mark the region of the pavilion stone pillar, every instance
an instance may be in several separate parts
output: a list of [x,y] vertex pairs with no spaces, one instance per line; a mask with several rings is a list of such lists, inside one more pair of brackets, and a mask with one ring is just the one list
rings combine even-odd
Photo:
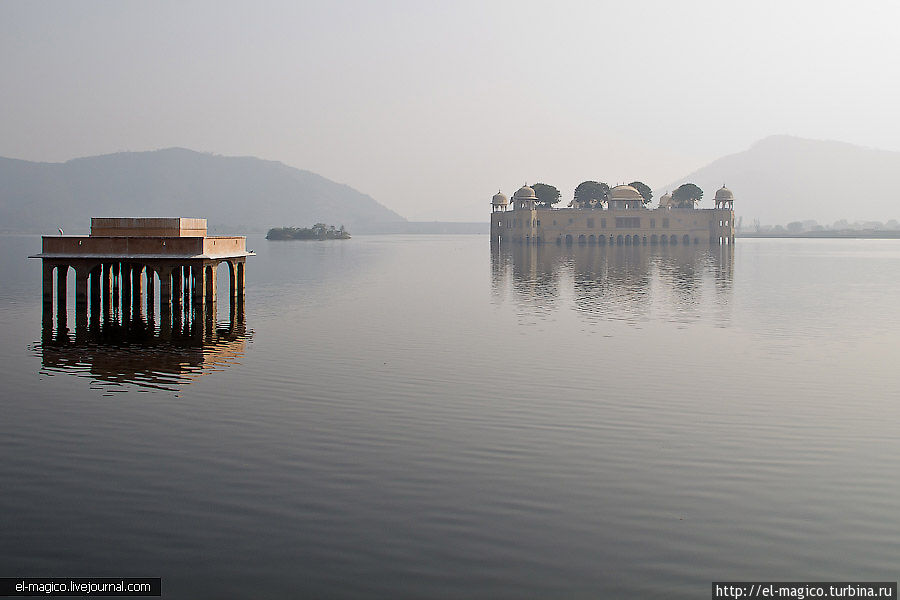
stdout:
[[117,309],[119,304],[120,290],[120,263],[116,262],[111,264],[112,282],[112,300],[113,312]]
[[101,310],[101,287],[102,265],[98,264],[91,269],[89,278],[90,286],[90,308],[92,324],[97,325]]
[[231,314],[233,314],[236,307],[238,294],[237,277],[237,261],[230,260],[227,261],[229,270],[229,309]]
[[191,272],[190,281],[191,309],[191,335],[193,336],[198,325],[202,326],[206,308],[205,299],[205,269],[201,260],[187,265]]
[[157,272],[159,276],[160,298],[160,326],[161,334],[164,339],[169,339],[171,332],[172,294],[172,278],[171,274],[172,270],[172,266],[163,266]]
[[172,284],[171,267],[163,267],[158,271],[160,280],[160,314],[171,314],[172,298]]
[[134,318],[140,318],[142,315],[143,282],[142,276],[144,269],[143,265],[139,264],[133,265],[131,286],[132,288],[132,313]]
[[205,304],[206,296],[205,292],[206,286],[206,270],[202,262],[191,265],[193,285],[192,292],[193,298],[193,302],[195,309]]
[[239,306],[243,308],[246,298],[246,293],[245,276],[246,264],[244,260],[237,262],[237,298]]
[[113,277],[112,267],[110,263],[104,263],[102,266],[102,274],[100,279],[103,309],[105,318],[108,322],[112,319],[113,311],[113,297],[112,293]]
[[183,271],[181,265],[177,265],[172,271],[172,297],[173,305],[180,307],[183,301]]
[[206,300],[207,304],[215,305],[217,298],[217,269],[218,263],[211,263],[207,271],[206,292]]
[[146,312],[148,319],[152,320],[155,313],[155,272],[150,266],[146,266]]
[[67,264],[61,264],[57,266],[57,315],[64,314],[67,312],[67,275],[69,267]]
[[132,270],[132,264],[123,262],[121,265],[121,275],[120,279],[121,283],[123,324],[131,319],[131,312],[132,302],[131,298]]
[[54,265],[43,258],[42,263],[42,292],[43,308],[45,312],[52,312],[53,298],[53,271]]
[[171,295],[173,310],[173,330],[177,332],[181,330],[183,319],[183,289],[184,285],[183,278],[183,270],[182,265],[175,265],[171,272],[172,288]]
[[89,271],[85,265],[78,265],[75,269],[75,289],[76,311],[76,334],[83,331],[86,327],[87,323],[88,278],[89,276]]
[[182,272],[183,286],[183,301],[186,308],[190,307],[192,295],[192,270],[189,264],[183,264],[180,268]]

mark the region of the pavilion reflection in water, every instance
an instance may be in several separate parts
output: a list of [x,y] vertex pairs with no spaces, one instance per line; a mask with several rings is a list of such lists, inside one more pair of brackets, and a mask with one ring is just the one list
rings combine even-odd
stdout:
[[57,311],[55,321],[45,312],[41,341],[35,348],[42,357],[42,373],[49,374],[64,372],[89,378],[113,388],[130,385],[148,388],[175,390],[210,372],[221,369],[242,356],[251,333],[247,328],[242,305],[231,306],[228,322],[217,321],[216,305],[192,306],[188,301],[161,321],[153,312],[114,310],[91,315],[87,320],[77,319],[74,332],[67,327],[66,311]]
[[571,296],[573,309],[590,318],[634,320],[652,313],[673,320],[687,317],[704,305],[727,307],[730,301],[734,274],[734,246],[629,246],[621,247],[536,245],[513,244],[505,246],[492,246],[492,290],[495,301],[501,302],[508,298],[520,307],[535,310],[548,310]]

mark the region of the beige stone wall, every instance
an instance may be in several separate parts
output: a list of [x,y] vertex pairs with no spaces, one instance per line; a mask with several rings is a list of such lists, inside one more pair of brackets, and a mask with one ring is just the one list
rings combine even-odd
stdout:
[[162,255],[195,256],[203,253],[203,237],[99,237],[77,236],[43,236],[42,241],[42,254],[97,255],[126,256],[149,255]]
[[91,236],[122,237],[204,237],[207,233],[207,220],[200,218],[91,218]]
[[204,254],[211,257],[222,256],[232,256],[246,252],[246,238],[242,236],[217,236],[204,238],[203,248]]
[[518,243],[558,243],[618,245],[688,244],[733,244],[734,234],[733,211],[722,209],[641,209],[624,210],[535,208],[493,212],[491,222],[492,239]]
[[43,236],[42,241],[42,254],[53,255],[92,256],[118,256],[125,257],[158,256],[194,257],[204,255],[212,258],[242,256],[246,253],[246,238],[242,236],[205,237],[151,237],[141,236],[131,237]]

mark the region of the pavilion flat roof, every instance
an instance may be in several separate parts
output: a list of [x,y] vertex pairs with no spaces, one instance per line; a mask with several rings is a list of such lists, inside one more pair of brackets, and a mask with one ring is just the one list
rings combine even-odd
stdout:
[[246,238],[242,236],[113,236],[42,236],[42,251],[28,258],[55,259],[146,260],[208,260],[239,258],[256,255],[246,249]]

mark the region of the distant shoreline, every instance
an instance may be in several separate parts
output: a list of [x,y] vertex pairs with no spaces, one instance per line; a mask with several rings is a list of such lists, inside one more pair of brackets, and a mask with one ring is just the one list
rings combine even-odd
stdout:
[[804,232],[795,233],[789,232],[740,233],[736,234],[736,238],[786,238],[809,239],[900,239],[900,230],[843,230],[839,231],[826,231]]
[[387,222],[368,224],[358,224],[354,226],[354,232],[362,234],[490,234],[490,225],[489,221],[479,222],[426,221],[403,221],[401,222]]

